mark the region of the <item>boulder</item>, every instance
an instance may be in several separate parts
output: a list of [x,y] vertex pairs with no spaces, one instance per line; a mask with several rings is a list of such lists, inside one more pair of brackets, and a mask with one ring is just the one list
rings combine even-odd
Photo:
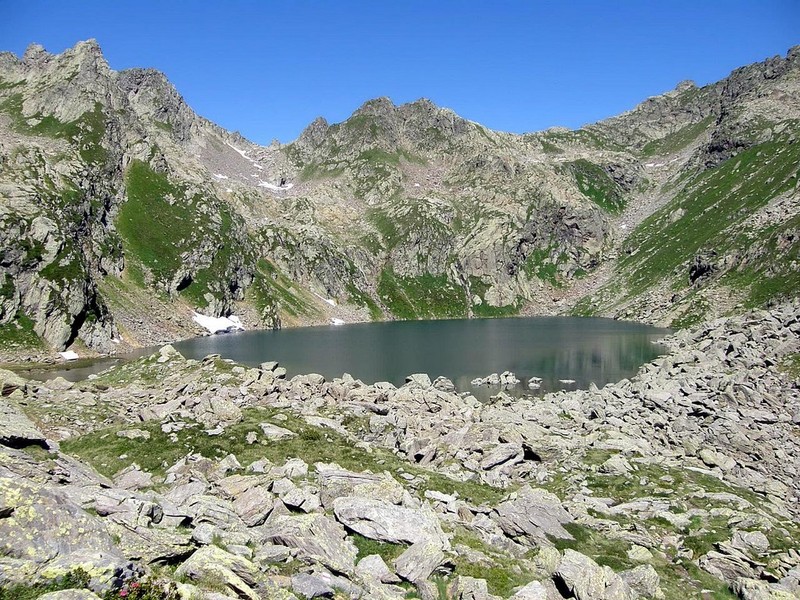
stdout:
[[334,590],[325,579],[315,574],[300,573],[291,577],[292,591],[299,595],[300,597],[308,599],[317,598],[329,598],[334,596]]
[[9,401],[0,397],[0,444],[7,446],[18,448],[34,444],[47,448],[47,443],[44,435],[23,412]]
[[521,588],[512,596],[510,600],[560,600],[561,596],[553,586],[552,582],[548,582],[550,587],[538,581],[532,581]]
[[664,598],[664,594],[660,587],[660,577],[654,568],[650,564],[638,566],[632,569],[620,572],[619,575],[630,587],[633,590],[644,597],[659,600]]
[[496,507],[493,517],[507,535],[511,537],[528,536],[534,539],[544,539],[546,535],[562,539],[573,539],[572,535],[562,526],[574,520],[563,507],[557,496],[545,490],[526,485],[518,490],[516,497],[501,503]]
[[504,464],[515,464],[522,461],[524,455],[522,445],[511,443],[506,443],[497,445],[484,456],[480,463],[482,470],[488,470]]
[[116,487],[126,490],[136,490],[146,488],[152,486],[152,474],[141,470],[138,465],[134,464],[119,472],[114,478],[114,483]]
[[790,590],[779,584],[774,584],[749,578],[738,578],[731,587],[732,591],[742,600],[796,600],[797,596]]
[[440,546],[444,544],[445,537],[437,518],[432,510],[423,508],[417,509],[406,508],[387,503],[378,499],[349,496],[337,498],[333,503],[333,510],[336,518],[348,528],[368,538],[391,543],[407,543],[412,544],[436,539]]
[[101,519],[85,512],[82,508],[54,489],[0,476],[0,555],[17,563],[17,568],[10,570],[2,569],[5,576],[13,579],[16,573],[23,577],[23,582],[28,582],[33,573],[46,573],[49,578],[59,577],[76,568],[80,567],[87,571],[98,585],[104,585],[117,573],[126,572],[129,564],[116,547]]
[[257,582],[256,578],[258,570],[254,564],[245,558],[227,552],[215,546],[205,546],[192,554],[190,558],[179,566],[175,572],[177,578],[183,577],[195,581],[212,581],[219,585],[223,586],[241,598],[252,600],[259,600],[259,596],[253,589]]
[[274,503],[274,496],[262,486],[256,486],[248,489],[239,495],[233,502],[233,508],[236,513],[248,527],[252,527],[260,525],[264,522],[271,511]]
[[357,553],[355,546],[347,539],[345,530],[340,524],[321,514],[295,515],[272,515],[261,530],[261,541],[297,550],[297,559],[311,564],[319,563],[337,573],[349,574],[353,572]]
[[260,423],[259,425],[265,438],[272,441],[278,441],[292,438],[297,436],[297,434],[290,430],[270,423]]
[[355,570],[356,574],[365,579],[373,579],[385,583],[399,583],[400,579],[390,570],[381,556],[377,555],[368,555],[360,560],[356,566]]
[[456,576],[447,587],[447,598],[454,600],[501,600],[500,598],[489,594],[486,580],[474,578],[466,576]]
[[408,581],[415,584],[428,579],[435,569],[444,563],[446,558],[441,545],[438,541],[429,539],[414,544],[402,553],[394,562],[395,569],[398,575]]
[[141,429],[133,428],[132,429],[120,430],[116,433],[117,437],[120,437],[132,440],[140,439],[143,440],[149,440],[151,436],[149,432]]
[[563,597],[573,597],[579,600],[635,600],[639,597],[620,576],[616,574],[609,567],[602,567],[590,558],[571,549],[567,549],[552,577]]
[[405,380],[406,384],[412,384],[424,388],[430,388],[432,385],[429,375],[424,373],[418,373],[416,374],[412,374],[407,376]]

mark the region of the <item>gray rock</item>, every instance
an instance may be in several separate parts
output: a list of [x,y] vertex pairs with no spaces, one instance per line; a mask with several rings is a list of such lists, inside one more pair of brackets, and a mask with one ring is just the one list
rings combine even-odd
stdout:
[[4,398],[0,398],[0,444],[13,447],[21,447],[33,444],[39,445],[43,447],[47,447],[46,439],[44,435],[19,409]]
[[528,536],[534,539],[543,539],[546,534],[561,539],[574,539],[571,535],[562,525],[573,522],[572,518],[555,495],[545,490],[531,487],[526,485],[519,489],[515,498],[500,503],[496,508],[493,516],[505,533],[511,537]]
[[466,576],[456,576],[447,587],[447,597],[453,600],[501,600],[497,596],[489,595],[486,580],[482,579],[478,579]]
[[227,552],[215,546],[206,546],[193,553],[191,557],[179,566],[175,572],[176,578],[184,577],[196,581],[206,581],[210,580],[229,589],[238,596],[250,600],[259,600],[259,596],[253,589],[257,582],[257,575],[258,571],[254,564],[245,558]]
[[374,579],[383,583],[399,583],[400,579],[389,568],[381,556],[377,555],[368,555],[360,560],[356,566],[355,573],[363,578]]
[[456,388],[451,380],[442,376],[440,376],[435,379],[433,383],[433,387],[441,391],[446,392],[455,392]]
[[333,510],[336,518],[348,528],[370,539],[393,543],[407,543],[412,544],[435,539],[441,546],[445,536],[434,513],[428,509],[412,509],[400,507],[377,499],[350,496],[337,498],[333,503]]
[[601,472],[613,475],[626,475],[631,472],[633,468],[624,456],[620,454],[615,454],[603,463],[600,467]]
[[769,550],[770,544],[768,539],[765,534],[760,531],[752,531],[748,532],[742,531],[735,531],[731,541],[733,547],[748,553],[764,554]]
[[774,584],[749,578],[737,578],[731,587],[732,591],[738,595],[741,600],[796,600],[797,596],[789,590],[778,584]]
[[405,380],[407,384],[413,384],[419,386],[423,388],[430,388],[432,385],[429,375],[424,373],[419,373],[413,374],[407,376]]
[[425,540],[412,545],[399,556],[394,562],[395,570],[400,577],[412,583],[416,583],[428,579],[435,569],[445,562],[446,557],[438,540]]
[[236,513],[232,503],[216,496],[205,494],[190,497],[182,507],[191,516],[195,524],[209,523],[222,530],[233,529],[243,527],[243,523]]
[[292,438],[298,435],[292,431],[270,423],[260,423],[259,425],[264,435],[267,440],[278,441]]
[[60,376],[55,378],[45,381],[43,385],[47,388],[54,391],[65,391],[74,388],[74,383],[67,380]]
[[99,596],[98,596],[91,591],[86,589],[69,589],[58,591],[50,592],[39,596],[37,600],[100,600]]
[[117,474],[114,478],[114,484],[119,488],[127,490],[136,490],[146,488],[152,486],[152,474],[142,471],[137,465],[133,464]]
[[263,565],[275,564],[287,562],[291,557],[291,550],[284,546],[267,544],[259,547],[254,556],[254,561]]
[[481,469],[488,470],[503,464],[514,464],[522,461],[523,457],[523,449],[519,444],[507,443],[505,444],[499,444],[484,456],[480,463]]
[[94,579],[101,583],[109,581],[115,572],[125,572],[128,563],[118,550],[100,518],[90,515],[65,496],[50,488],[29,484],[18,479],[0,477],[0,555],[18,563],[20,567],[4,575],[15,581],[15,573],[22,577],[21,583],[28,582],[35,573],[46,570],[50,578],[63,575],[77,566],[81,566],[92,573]]
[[299,458],[290,458],[283,466],[273,468],[271,474],[275,477],[286,477],[290,479],[296,479],[304,477],[308,474],[308,464]]
[[634,544],[627,552],[627,557],[633,561],[645,563],[651,561],[653,558],[653,553],[648,549],[638,545]]
[[708,448],[704,448],[699,451],[698,455],[705,464],[711,467],[718,467],[727,472],[736,466],[736,461],[723,453]]
[[318,495],[305,488],[294,487],[281,497],[282,501],[287,507],[305,512],[314,512],[322,506]]
[[297,559],[311,564],[318,563],[338,573],[353,573],[357,551],[355,547],[347,538],[343,527],[328,517],[319,514],[299,515],[280,515],[276,517],[273,513],[261,531],[261,538],[263,542],[280,545],[296,550]]
[[220,396],[204,396],[192,409],[192,413],[195,419],[203,425],[208,428],[231,425],[242,421],[242,413],[239,407],[226,397]]
[[328,598],[333,597],[334,590],[325,579],[316,575],[302,573],[292,576],[291,580],[292,590],[301,597],[308,599],[323,597]]
[[654,568],[650,564],[637,566],[633,569],[620,572],[619,575],[628,585],[633,590],[644,597],[658,600],[664,598],[664,594],[660,587],[660,577]]
[[521,588],[512,596],[510,600],[557,600],[561,598],[561,595],[557,593],[557,589],[549,590],[546,585],[538,581],[532,581]]
[[590,558],[571,549],[567,549],[553,576],[554,580],[561,591],[571,594],[578,600],[636,600],[638,596],[623,580],[608,567],[602,567]]
[[133,429],[120,430],[116,432],[117,437],[127,438],[133,440],[138,439],[145,440],[149,440],[151,436],[149,432],[141,429],[131,428]]
[[256,486],[248,489],[239,495],[233,502],[233,508],[236,513],[248,527],[254,527],[262,524],[272,510],[274,503],[273,495],[264,488],[260,486]]

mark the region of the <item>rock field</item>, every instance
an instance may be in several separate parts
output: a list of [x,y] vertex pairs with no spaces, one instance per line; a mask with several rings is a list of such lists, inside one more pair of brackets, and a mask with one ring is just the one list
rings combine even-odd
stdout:
[[415,373],[399,388],[387,383],[365,384],[346,375],[329,382],[315,373],[288,379],[275,362],[248,369],[212,355],[201,361],[187,360],[168,345],[150,357],[127,363],[76,384],[57,379],[41,383],[0,371],[0,596],[79,573],[84,591],[50,591],[47,600],[122,597],[145,585],[169,598],[300,598],[601,600],[703,598],[782,599],[800,596],[800,389],[797,370],[800,347],[800,302],[705,323],[667,338],[669,354],[643,366],[634,378],[603,387],[514,399],[500,391],[488,404],[456,391],[450,380]]

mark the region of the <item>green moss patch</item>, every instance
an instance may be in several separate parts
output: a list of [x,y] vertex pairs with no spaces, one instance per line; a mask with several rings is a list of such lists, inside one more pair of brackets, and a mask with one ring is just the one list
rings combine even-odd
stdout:
[[34,330],[34,321],[22,313],[17,313],[13,319],[8,323],[0,325],[0,346],[6,350],[23,350],[27,349],[36,350],[43,349],[45,345],[42,340]]
[[399,276],[388,266],[380,273],[377,289],[380,299],[394,315],[402,319],[435,318],[462,318],[466,316],[467,306],[463,288],[449,281],[446,275],[432,275],[428,273],[417,277]]
[[579,159],[571,163],[567,163],[567,167],[574,176],[581,193],[606,211],[616,215],[625,207],[625,201],[622,191],[610,176],[599,166],[585,159]]

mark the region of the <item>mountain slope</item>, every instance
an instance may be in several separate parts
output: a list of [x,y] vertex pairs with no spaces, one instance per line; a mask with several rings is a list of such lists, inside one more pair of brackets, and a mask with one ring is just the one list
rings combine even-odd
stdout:
[[22,58],[0,53],[0,332],[6,353],[75,347],[107,352],[201,333],[191,314],[241,315],[248,326],[261,327],[369,319],[486,316],[574,311],[680,325],[732,309],[738,303],[757,306],[797,291],[797,103],[800,51],[740,69],[723,81],[701,88],[686,82],[624,114],[576,131],[557,129],[523,135],[494,132],[423,99],[400,107],[385,98],[368,101],[343,123],[331,125],[318,118],[293,144],[260,147],[196,115],[162,74],[147,68],[113,72],[91,40],[55,56],[33,45]]

